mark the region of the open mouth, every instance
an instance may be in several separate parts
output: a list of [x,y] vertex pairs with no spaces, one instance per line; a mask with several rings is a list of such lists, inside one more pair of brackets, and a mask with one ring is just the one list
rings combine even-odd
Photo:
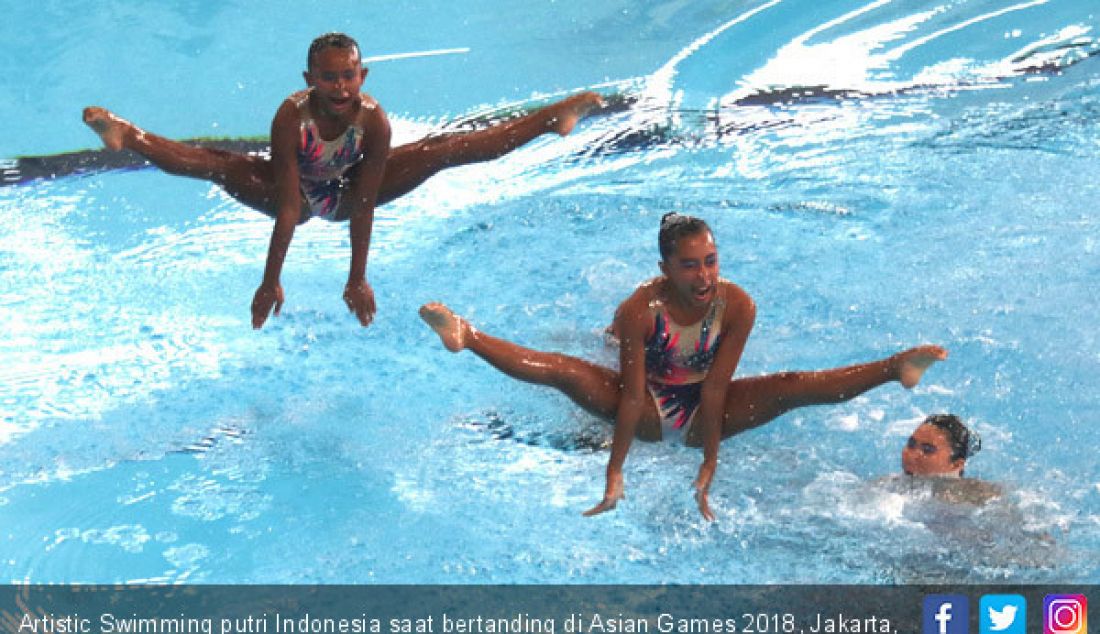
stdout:
[[347,109],[350,105],[352,101],[351,97],[349,95],[348,97],[336,98],[328,98],[332,108],[336,110],[343,110]]
[[713,285],[709,285],[699,288],[693,288],[692,293],[695,300],[700,301],[705,301],[709,298],[711,294],[713,289]]

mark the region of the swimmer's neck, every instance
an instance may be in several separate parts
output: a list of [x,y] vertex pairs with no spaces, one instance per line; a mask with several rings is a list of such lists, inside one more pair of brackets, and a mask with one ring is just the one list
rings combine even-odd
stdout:
[[653,298],[675,313],[675,317],[687,319],[681,323],[693,323],[704,317],[718,299],[719,295],[717,290],[711,298],[704,302],[698,302],[689,297],[685,296],[677,291],[667,276],[660,276],[655,286]]

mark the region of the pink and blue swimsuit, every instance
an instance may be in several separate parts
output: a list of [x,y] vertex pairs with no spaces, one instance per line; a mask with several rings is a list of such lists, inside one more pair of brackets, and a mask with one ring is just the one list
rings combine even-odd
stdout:
[[302,223],[313,217],[318,217],[331,221],[344,220],[336,215],[340,200],[349,179],[349,172],[364,156],[364,130],[356,125],[350,126],[334,140],[324,140],[309,110],[310,89],[297,93],[292,97],[299,110],[301,118],[298,160],[301,192],[307,208],[303,209]]
[[647,387],[660,413],[663,436],[685,438],[701,399],[702,383],[713,363],[717,349],[722,337],[721,327],[726,302],[720,297],[715,299],[702,320],[683,327],[672,320],[662,300],[654,299],[649,307],[654,319],[654,332],[645,340],[645,362]]

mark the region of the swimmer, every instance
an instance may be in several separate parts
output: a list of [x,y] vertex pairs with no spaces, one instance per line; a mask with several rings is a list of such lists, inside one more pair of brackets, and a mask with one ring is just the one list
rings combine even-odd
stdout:
[[901,464],[905,479],[891,478],[892,483],[910,487],[917,482],[929,483],[933,496],[952,502],[964,502],[979,505],[1001,495],[1002,491],[998,485],[977,479],[963,477],[966,461],[981,449],[981,437],[965,425],[959,417],[949,414],[930,415],[914,430],[901,452]]
[[966,460],[981,449],[981,441],[976,432],[972,432],[957,416],[949,414],[940,414],[927,417],[911,435],[902,451],[901,460],[903,472],[910,476],[943,477],[962,478]]
[[390,122],[374,98],[359,91],[367,74],[357,42],[343,33],[327,33],[314,40],[309,49],[304,77],[308,88],[288,96],[271,121],[271,158],[191,146],[154,135],[100,107],[86,107],[82,118],[110,150],[133,150],[168,173],[216,182],[237,200],[276,219],[262,280],[251,305],[253,328],[261,328],[273,309],[277,316],[286,298],[280,283],[281,270],[296,226],[315,216],[332,221],[349,221],[351,242],[350,272],[342,297],[363,326],[369,326],[376,310],[374,295],[365,275],[375,206],[385,204],[409,192],[445,168],[495,159],[548,132],[567,136],[581,117],[602,103],[597,93],[585,92],[550,105],[533,113],[474,132],[433,136],[390,150]]
[[422,305],[420,315],[453,353],[467,348],[502,372],[518,380],[557,388],[586,410],[615,423],[603,501],[584,513],[591,516],[613,509],[623,496],[622,468],[633,438],[649,441],[675,439],[703,449],[703,460],[693,487],[699,511],[708,520],[714,520],[707,494],[717,466],[719,441],[768,422],[793,409],[812,405],[843,402],[884,383],[896,381],[909,389],[918,383],[928,366],[947,357],[947,350],[933,344],[912,348],[877,361],[821,371],[783,373],[732,380],[755,319],[755,303],[742,288],[720,277],[715,237],[704,220],[672,213],[663,216],[658,237],[661,275],[640,285],[617,309],[613,328],[620,340],[620,372],[570,356],[531,350],[484,333],[440,303]]

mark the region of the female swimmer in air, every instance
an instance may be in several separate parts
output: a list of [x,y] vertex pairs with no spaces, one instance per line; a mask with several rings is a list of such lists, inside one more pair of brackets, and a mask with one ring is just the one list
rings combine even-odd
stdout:
[[309,48],[304,79],[308,87],[285,98],[271,124],[271,157],[256,156],[188,145],[152,134],[100,107],[87,107],[82,118],[110,150],[133,150],[166,172],[215,182],[237,200],[275,219],[263,278],[251,305],[253,328],[260,328],[273,310],[277,316],[285,299],[280,280],[281,270],[296,226],[314,217],[336,222],[348,220],[351,240],[350,270],[342,298],[364,327],[369,325],[376,310],[374,295],[365,275],[375,206],[385,204],[415,189],[435,173],[450,167],[495,159],[548,132],[566,136],[584,114],[603,103],[597,93],[585,92],[547,106],[536,112],[474,132],[433,136],[390,150],[391,124],[375,98],[359,91],[367,75],[356,40],[342,33],[329,33],[316,38]]

